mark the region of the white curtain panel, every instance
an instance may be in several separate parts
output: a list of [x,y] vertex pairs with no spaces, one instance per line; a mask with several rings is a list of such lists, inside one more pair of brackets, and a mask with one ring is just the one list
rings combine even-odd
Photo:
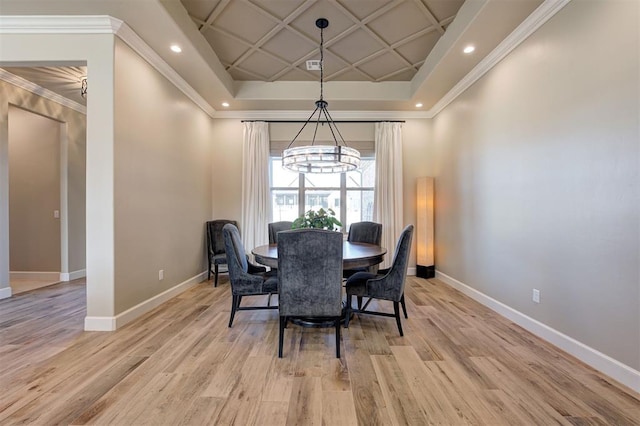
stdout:
[[242,189],[242,213],[240,225],[240,229],[245,250],[250,253],[254,247],[268,243],[269,199],[269,125],[265,122],[244,122],[243,133]]
[[375,124],[375,147],[376,177],[374,203],[374,213],[373,220],[383,225],[381,245],[387,249],[384,262],[379,267],[386,268],[391,265],[397,241],[403,228],[403,177],[402,146],[402,128],[401,123],[381,122]]

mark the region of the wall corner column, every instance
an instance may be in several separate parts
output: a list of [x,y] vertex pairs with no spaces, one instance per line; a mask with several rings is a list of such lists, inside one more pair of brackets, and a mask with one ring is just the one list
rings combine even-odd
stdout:
[[87,98],[86,192],[86,243],[87,297],[87,316],[85,320],[85,330],[102,331],[115,330],[115,265],[114,168],[115,127],[114,118],[114,92],[115,36],[101,37],[94,48],[103,54],[88,57],[88,78],[91,83],[91,91]]
[[9,271],[9,175],[8,152],[8,104],[2,103],[0,106],[0,299],[11,297],[12,293],[9,280],[10,276]]

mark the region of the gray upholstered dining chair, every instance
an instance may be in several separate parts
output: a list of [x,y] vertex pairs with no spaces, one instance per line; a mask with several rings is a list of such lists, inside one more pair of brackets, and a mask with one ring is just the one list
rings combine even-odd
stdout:
[[228,263],[227,262],[223,237],[223,227],[229,223],[237,227],[237,222],[233,220],[221,220],[206,221],[207,250],[208,248],[208,281],[211,277],[212,267],[214,268],[214,286],[217,288],[219,271],[219,265]]
[[[234,224],[226,224],[223,228],[223,235],[227,261],[229,271],[232,295],[232,305],[229,323],[228,327],[231,327],[234,319],[235,313],[240,310],[272,309],[276,309],[279,307],[270,305],[271,295],[276,294],[278,285],[276,276],[266,276],[266,268],[254,265],[247,260],[247,256],[242,243],[238,229]],[[266,306],[249,306],[241,307],[241,301],[244,296],[255,296],[258,295],[270,295]]]
[[[350,242],[359,242],[377,245],[380,246],[382,237],[382,224],[368,221],[364,221],[362,222],[352,223],[349,228],[347,239]],[[343,271],[343,277],[348,278],[357,272],[363,271],[375,273],[377,270],[377,266],[373,267],[366,267],[351,269],[347,269]]]
[[[292,229],[293,222],[289,221],[277,221],[279,222],[268,223],[268,230],[269,244],[277,244],[277,234],[280,232],[290,230]],[[277,267],[272,267],[268,273],[271,275],[277,274]]]
[[282,358],[284,333],[288,321],[293,318],[326,318],[335,326],[336,346],[336,357],[340,358],[340,325],[342,310],[342,282],[343,238],[340,232],[315,229],[297,229],[278,233],[278,267],[279,311],[280,319],[278,356]]
[[293,222],[289,221],[277,221],[279,222],[268,223],[268,228],[269,244],[277,244],[277,233],[282,231],[291,230]]
[[[374,274],[367,272],[358,272],[349,278],[346,283],[347,300],[345,326],[348,327],[351,313],[372,314],[382,316],[395,317],[399,333],[403,336],[400,314],[400,303],[404,298],[404,290],[414,225],[408,225],[402,232],[397,244],[392,265],[384,274]],[[359,306],[357,310],[352,309],[352,299],[354,295],[360,298],[365,297],[393,301],[394,314],[383,312],[366,310],[369,302],[363,307]]]

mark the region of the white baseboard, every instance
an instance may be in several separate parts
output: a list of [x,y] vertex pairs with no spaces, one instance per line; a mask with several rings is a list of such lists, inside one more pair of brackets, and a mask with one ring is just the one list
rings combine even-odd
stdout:
[[60,281],[66,282],[71,281],[77,279],[86,277],[86,269],[81,269],[83,270],[79,270],[68,273],[60,273]]
[[84,322],[84,331],[114,331],[116,328],[116,324],[115,317],[102,317],[86,316]]
[[152,297],[113,317],[85,317],[85,331],[113,331],[136,319],[167,301],[206,279],[207,272],[203,272],[157,295]]
[[416,274],[416,267],[408,267],[407,272],[407,276],[415,276]]
[[20,279],[33,280],[52,281],[56,281],[60,280],[60,272],[52,272],[28,271],[10,271],[10,279]]
[[0,300],[4,299],[9,298],[12,296],[12,291],[11,287],[3,287],[5,288],[0,288]]
[[436,277],[447,284],[510,320],[532,333],[572,355],[594,368],[609,376],[635,391],[640,393],[640,372],[552,328],[465,284],[441,272],[436,271]]

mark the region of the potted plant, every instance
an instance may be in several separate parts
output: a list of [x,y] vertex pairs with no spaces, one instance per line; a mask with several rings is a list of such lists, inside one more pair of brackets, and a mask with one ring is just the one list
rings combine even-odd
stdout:
[[326,210],[320,208],[317,212],[313,210],[309,210],[303,215],[294,220],[292,225],[292,229],[306,228],[323,229],[338,231],[338,227],[342,227],[342,223],[335,217],[335,212],[330,208]]

